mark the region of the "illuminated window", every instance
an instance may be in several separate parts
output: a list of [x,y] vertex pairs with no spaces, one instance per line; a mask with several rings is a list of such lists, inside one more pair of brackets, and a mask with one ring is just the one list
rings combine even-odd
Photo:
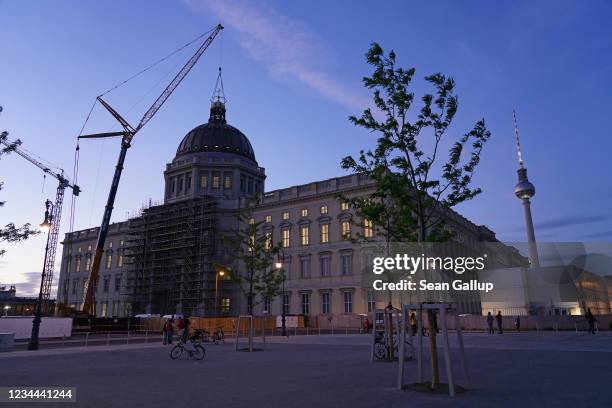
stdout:
[[342,211],[348,211],[349,209],[349,203],[345,201],[342,201],[340,205],[341,212]]
[[345,291],[344,293],[343,291],[344,309],[344,313],[352,313],[353,307],[353,301],[352,292],[350,291]]
[[348,221],[342,221],[341,226],[342,234],[342,238],[345,240],[349,240],[351,237],[350,222]]
[[251,225],[254,225],[255,224],[255,220],[254,218],[250,218],[248,223]]
[[225,173],[224,176],[224,189],[231,189],[232,187],[232,177],[231,173]]
[[309,227],[307,226],[301,226],[300,229],[300,242],[302,246],[306,246],[309,245]]
[[80,256],[76,256],[75,265],[75,272],[80,272],[81,264],[81,256],[79,255]]
[[106,258],[106,269],[110,269],[112,265],[112,254],[108,254]]
[[286,228],[282,230],[282,245],[285,249],[286,248],[290,246],[290,230],[287,228]]
[[266,232],[265,235],[265,248],[266,250],[270,250],[272,247],[272,232]]
[[108,303],[106,302],[102,302],[101,305],[101,317],[106,317],[107,315],[107,309]]
[[80,253],[81,253],[81,247],[78,247],[77,252]]
[[329,241],[329,224],[322,224],[320,225],[321,239],[321,243],[328,243]]
[[91,251],[92,250],[92,246],[90,244],[88,247],[88,251]]
[[265,220],[265,222],[270,223],[272,222],[272,216],[270,215],[266,215]]
[[207,189],[208,183],[208,175],[206,174],[204,174],[200,176],[200,189],[205,190]]
[[302,209],[301,212],[301,216],[303,217],[307,217],[308,215],[308,209]]
[[88,271],[90,270],[91,264],[91,256],[92,255],[88,254],[86,256],[85,270]]
[[220,187],[220,175],[218,172],[214,172],[212,178],[212,188],[215,189],[219,189]]
[[282,215],[282,220],[289,220],[289,212],[287,211],[285,212],[283,212]]
[[124,245],[124,241],[122,239],[120,242],[120,246],[123,246]]
[[221,301],[221,312],[224,313],[228,313],[230,312],[231,300],[230,298],[222,298]]
[[370,220],[365,219],[363,222],[363,227],[364,237],[367,238],[371,238],[373,235],[373,222]]
[[320,207],[320,213],[322,214],[326,214],[328,213],[328,209],[327,205],[324,205]]
[[322,312],[323,314],[327,314],[331,313],[331,293],[327,292],[323,292],[322,294],[321,292]]
[[113,247],[113,243],[114,242],[110,241],[108,247],[111,248]]
[[120,254],[119,253],[117,263],[117,267],[122,267],[123,265],[123,256],[124,255]]
[[310,310],[309,308],[310,304],[310,294],[306,293],[302,293],[304,294],[301,294],[301,310],[302,314],[307,315],[309,314]]

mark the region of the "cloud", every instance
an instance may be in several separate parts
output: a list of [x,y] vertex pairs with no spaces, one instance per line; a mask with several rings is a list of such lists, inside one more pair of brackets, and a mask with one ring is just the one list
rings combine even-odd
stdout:
[[311,32],[303,23],[293,20],[258,2],[235,0],[224,1],[212,0],[184,0],[191,8],[197,11],[205,10],[211,12],[226,26],[237,32],[240,45],[250,57],[267,68],[270,73],[276,78],[287,80],[296,80],[311,88],[325,98],[352,110],[361,110],[370,104],[368,100],[345,86],[319,67],[333,61],[333,56],[322,40]]
[[[41,272],[26,272],[18,274],[21,276],[16,280],[14,279],[10,282],[3,278],[0,287],[5,285],[8,290],[8,286],[14,285],[16,286],[17,296],[26,297],[34,297],[38,296],[40,286]],[[51,298],[54,298],[57,292],[57,276],[54,275],[54,281],[51,288]]]
[[[576,216],[569,216],[557,218],[535,224],[536,232],[561,228],[579,225],[597,223],[607,220],[610,217],[603,215],[578,215]],[[512,229],[514,231],[519,231],[524,230],[524,226],[520,225]]]
[[605,231],[588,234],[582,235],[581,238],[594,238],[611,237],[612,239],[612,230],[607,230],[609,231]]

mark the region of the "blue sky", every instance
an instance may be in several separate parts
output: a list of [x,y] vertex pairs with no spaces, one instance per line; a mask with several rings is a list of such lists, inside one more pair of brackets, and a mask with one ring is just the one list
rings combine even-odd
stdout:
[[[608,1],[424,2],[388,1],[379,3],[348,1],[326,2],[219,1],[189,0],[185,1],[78,2],[74,1],[0,1],[0,104],[5,108],[0,117],[0,128],[25,142],[23,146],[72,172],[75,138],[96,95],[221,22],[226,29],[159,113],[138,136],[130,149],[112,220],[120,221],[150,199],[162,200],[163,171],[184,134],[208,118],[209,101],[219,64],[223,66],[229,122],[243,131],[252,141],[259,164],[267,169],[267,190],[343,175],[338,163],[342,157],[373,145],[373,136],[351,125],[346,118],[369,104],[369,93],[361,86],[361,77],[370,72],[362,57],[372,40],[397,53],[400,65],[417,67],[414,91],[418,96],[429,90],[421,78],[436,71],[455,77],[460,106],[450,137],[461,135],[483,116],[494,135],[485,150],[474,182],[484,190],[480,197],[457,208],[466,217],[495,231],[501,240],[524,241],[521,204],[513,195],[517,164],[512,124],[512,108],[517,109],[525,162],[537,191],[532,207],[539,241],[610,241],[612,234],[612,181],[608,171],[612,141],[609,120],[612,79],[612,3]],[[44,199],[54,197],[56,183],[48,178],[44,184],[41,172],[18,157],[7,157],[0,161],[0,175],[5,184],[1,199],[8,203],[0,212],[0,222],[41,223]],[[77,200],[75,229],[98,226],[119,147],[119,140],[82,142],[79,181],[84,193]],[[107,100],[134,124],[192,51],[192,47],[110,95]],[[0,283],[25,282],[42,266],[44,236],[14,246],[0,261]],[[99,106],[85,130],[91,132],[113,130],[117,125]],[[67,231],[69,202],[65,204],[62,230]]]

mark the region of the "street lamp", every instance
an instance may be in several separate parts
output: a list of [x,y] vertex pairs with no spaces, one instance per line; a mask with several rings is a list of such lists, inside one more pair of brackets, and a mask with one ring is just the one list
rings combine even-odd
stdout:
[[4,306],[5,313],[5,317],[8,316],[8,310],[10,310],[11,306],[7,305]]
[[223,269],[219,269],[216,274],[215,279],[215,317],[218,317],[218,285],[219,277],[221,277],[225,276],[225,272]]
[[282,286],[281,309],[281,314],[282,318],[281,322],[282,326],[282,336],[286,336],[286,322],[285,299],[285,277],[286,279],[284,268],[283,269],[285,259],[283,250],[280,248],[277,256],[277,260],[275,264],[276,269],[282,272]]
[[[43,287],[45,279],[45,269],[47,261],[49,246],[50,232],[47,237],[43,267],[41,277],[41,281],[38,299],[35,307],[33,324],[32,328],[31,337],[28,346],[28,350],[38,350],[39,346],[39,333],[42,313],[43,293]],[[48,198],[45,202],[45,210],[44,221],[39,225],[43,231],[49,231],[53,220],[52,211],[53,213],[53,204]]]

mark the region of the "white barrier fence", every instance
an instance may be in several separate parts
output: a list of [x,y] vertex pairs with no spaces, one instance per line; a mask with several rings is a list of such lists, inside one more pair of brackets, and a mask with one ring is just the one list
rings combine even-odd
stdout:
[[[71,337],[73,319],[67,318],[43,317],[40,325],[39,338],[54,338]],[[31,315],[26,317],[4,317],[0,318],[0,333],[15,333],[15,339],[28,339],[31,335],[33,318]]]

